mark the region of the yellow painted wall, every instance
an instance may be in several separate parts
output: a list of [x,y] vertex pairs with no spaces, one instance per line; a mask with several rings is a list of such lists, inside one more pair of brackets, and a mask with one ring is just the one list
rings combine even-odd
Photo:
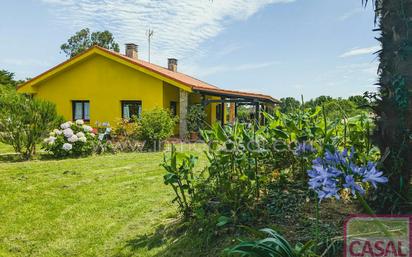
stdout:
[[72,120],[72,100],[90,100],[90,124],[95,125],[96,121],[103,122],[109,122],[113,125],[117,120],[121,118],[121,100],[138,100],[142,101],[142,112],[150,110],[156,107],[163,107],[163,81],[109,59],[100,55],[93,55],[83,60],[80,64],[74,65],[70,68],[36,85],[36,92],[35,97],[51,101],[56,104],[58,113],[62,115],[68,120]]
[[[121,100],[137,100],[142,102],[142,111],[144,112],[152,109],[156,107],[161,107],[166,109],[170,109],[170,101],[177,101],[177,111],[179,114],[179,87],[191,92],[191,89],[180,85],[171,85],[169,79],[160,77],[152,72],[143,71],[138,67],[122,60],[114,60],[115,58],[109,54],[107,54],[98,49],[93,49],[73,65],[63,68],[59,67],[47,75],[46,79],[42,80],[35,79],[28,85],[19,88],[17,92],[24,93],[29,93],[34,95],[34,97],[50,101],[56,104],[57,112],[65,117],[66,120],[72,120],[72,100],[86,100],[90,101],[90,124],[94,126],[98,122],[109,122],[112,126],[119,121],[121,117]],[[212,103],[206,106],[207,117],[207,121],[210,125],[216,122],[216,103]],[[201,103],[201,95],[189,92],[189,104]],[[220,99],[219,97],[211,96],[206,96],[206,99]],[[178,125],[174,131],[178,135]]]
[[[166,109],[170,110],[170,102],[173,101],[177,102],[177,114],[178,116],[180,111],[179,96],[179,91],[180,89],[172,85],[165,82],[164,84],[163,82],[163,108]],[[177,123],[174,130],[174,134],[177,135],[179,134],[179,124],[177,121]]]
[[168,109],[170,109],[170,102],[173,101],[177,102],[177,114],[179,114],[180,107],[179,104],[179,88],[176,87],[167,83],[164,83],[163,86],[163,108]]

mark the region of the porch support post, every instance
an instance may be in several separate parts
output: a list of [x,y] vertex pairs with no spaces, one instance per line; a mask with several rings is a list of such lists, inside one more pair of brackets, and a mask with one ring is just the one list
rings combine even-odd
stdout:
[[230,104],[229,121],[230,123],[234,124],[235,120],[235,112],[236,106],[235,108],[236,103],[231,102]]
[[255,105],[255,117],[257,127],[259,124],[260,126],[260,104],[258,101]]
[[187,134],[187,122],[186,118],[188,109],[188,92],[184,90],[180,89],[179,90],[179,138],[183,140]]
[[238,103],[235,103],[235,121],[238,117]]

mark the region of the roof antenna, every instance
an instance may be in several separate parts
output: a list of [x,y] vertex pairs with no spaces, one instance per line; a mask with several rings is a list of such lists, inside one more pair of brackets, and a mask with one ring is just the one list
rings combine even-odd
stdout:
[[152,38],[154,31],[150,29],[146,31],[146,35],[148,38],[148,61],[150,64],[150,57],[151,53],[150,55],[151,39]]

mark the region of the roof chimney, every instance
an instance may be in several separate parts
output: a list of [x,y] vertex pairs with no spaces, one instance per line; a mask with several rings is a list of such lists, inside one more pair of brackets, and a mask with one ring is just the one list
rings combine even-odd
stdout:
[[174,72],[177,72],[177,59],[173,58],[168,58],[168,69]]
[[126,46],[125,49],[125,55],[130,58],[135,59],[137,60],[138,58],[138,45],[137,45],[133,43],[128,43],[124,45]]

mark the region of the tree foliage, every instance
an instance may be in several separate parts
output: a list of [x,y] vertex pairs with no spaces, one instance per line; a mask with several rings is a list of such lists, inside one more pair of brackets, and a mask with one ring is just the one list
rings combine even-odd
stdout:
[[97,45],[113,51],[119,52],[119,44],[115,40],[112,33],[106,30],[102,31],[90,32],[89,28],[84,28],[76,33],[68,39],[66,43],[62,44],[60,48],[65,54],[71,58],[83,52],[92,46]]
[[300,108],[300,104],[302,104],[294,98],[292,97],[287,97],[285,98],[281,98],[280,101],[281,102],[280,105],[281,112],[286,113],[288,113],[293,111],[296,109]]
[[6,70],[0,70],[0,86],[3,86],[15,88],[17,85],[22,83],[25,81],[19,80],[15,80],[14,78],[15,74]]
[[391,187],[382,189],[380,195],[376,198],[376,202],[382,212],[398,212],[408,205],[407,197],[409,189],[412,170],[412,101],[411,97],[412,87],[412,25],[410,21],[412,16],[412,2],[404,0],[380,0],[372,1],[362,0],[365,5],[370,1],[374,4],[378,29],[380,36],[378,40],[383,48],[378,52],[380,63],[378,71],[379,75],[379,91],[376,98],[375,112],[377,116],[377,128],[374,135],[374,140],[383,153],[387,153],[387,158],[383,159],[384,170],[389,179]]

